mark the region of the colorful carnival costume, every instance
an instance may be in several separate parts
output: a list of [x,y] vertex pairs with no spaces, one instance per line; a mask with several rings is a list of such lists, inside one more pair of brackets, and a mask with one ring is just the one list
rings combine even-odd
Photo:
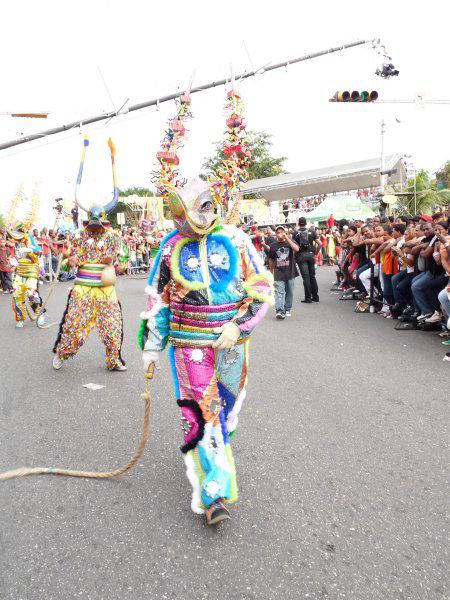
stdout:
[[[88,211],[89,218],[83,229],[76,231],[71,237],[72,250],[69,260],[78,266],[77,275],[68,299],[67,307],[63,317],[53,351],[56,355],[53,364],[56,369],[61,368],[63,360],[75,355],[84,342],[93,326],[96,325],[106,350],[106,367],[111,370],[126,370],[125,364],[121,356],[121,349],[123,334],[122,314],[121,307],[116,295],[114,270],[113,265],[120,250],[120,237],[108,228],[109,224],[106,219],[106,214],[116,206],[118,199],[118,189],[115,183],[114,160],[114,146],[110,143],[114,182],[114,199],[103,208],[99,206],[91,207]],[[77,184],[77,192],[81,181],[85,152],[89,141],[85,140],[83,154]],[[81,208],[85,208],[80,203],[77,193],[76,199]]]
[[[39,258],[41,254],[41,250],[28,235],[25,234],[22,239],[17,250],[18,257],[18,264],[13,283],[12,307],[17,327],[23,327],[25,321],[27,317],[26,301],[28,301],[33,311],[36,312],[42,304],[42,299],[40,296],[38,288],[39,276]],[[44,320],[43,314],[38,317],[39,324],[43,324]]]
[[[177,402],[180,407],[184,442],[181,448],[189,480],[193,488],[191,509],[198,514],[207,512],[207,523],[212,524],[230,516],[224,502],[231,503],[237,499],[236,474],[229,440],[236,430],[239,412],[246,394],[249,342],[250,335],[273,301],[272,277],[266,271],[249,237],[234,225],[222,223],[217,211],[226,207],[226,201],[235,199],[237,186],[245,173],[246,156],[236,147],[221,167],[229,178],[214,177],[209,183],[195,181],[181,188],[175,186],[166,162],[160,155],[161,169],[159,194],[166,195],[177,229],[163,239],[146,290],[148,300],[140,331],[140,343],[143,350],[145,367],[155,362],[160,352],[170,343],[169,353]],[[233,92],[229,102],[235,114],[238,95]],[[233,134],[243,121],[237,114],[232,129]],[[169,135],[176,129],[173,120],[170,124]],[[163,151],[172,160],[170,147]],[[236,146],[243,147],[243,134]]]
[[[12,309],[17,328],[23,327],[27,316],[27,303],[34,313],[38,312],[43,303],[39,293],[39,276],[40,272],[39,259],[41,255],[41,249],[31,232],[37,213],[39,203],[37,189],[35,185],[27,215],[21,223],[16,218],[16,211],[23,202],[23,189],[20,185],[17,192],[12,199],[6,219],[7,223],[6,231],[8,238],[15,243],[18,262],[13,282]],[[38,315],[38,325],[44,324],[44,315]]]

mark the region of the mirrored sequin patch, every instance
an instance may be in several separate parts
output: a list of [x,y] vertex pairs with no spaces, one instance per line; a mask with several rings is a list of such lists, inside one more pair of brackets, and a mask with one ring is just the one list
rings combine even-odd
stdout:
[[193,349],[190,355],[190,361],[199,364],[203,361],[204,357],[204,352],[202,349],[196,348],[194,349]]
[[224,354],[224,362],[227,364],[234,364],[237,360],[239,356],[238,352],[235,347],[230,347],[232,348],[227,349]]
[[189,271],[193,272],[197,270],[199,266],[199,260],[196,256],[192,255],[190,255],[187,260],[185,265],[189,270]]
[[190,422],[186,417],[182,416],[181,419],[181,427],[183,431],[184,435],[188,435],[191,431],[192,427]]
[[221,254],[216,252],[217,253],[212,253],[209,257],[209,261],[210,265],[214,267],[218,267],[222,265],[224,262],[224,258]]
[[216,414],[220,411],[222,407],[222,403],[220,398],[213,398],[209,406],[210,413],[211,412],[212,412]]
[[213,498],[217,496],[220,492],[220,488],[219,483],[215,480],[211,480],[205,484],[203,488],[204,492],[208,497]]

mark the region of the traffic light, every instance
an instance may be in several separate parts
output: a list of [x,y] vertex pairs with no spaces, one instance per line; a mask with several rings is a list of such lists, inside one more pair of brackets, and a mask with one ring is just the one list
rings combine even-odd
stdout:
[[356,91],[341,91],[343,92],[337,91],[334,96],[330,100],[330,102],[372,102],[377,100],[378,96],[378,91],[370,91],[372,92],[364,91],[360,92]]

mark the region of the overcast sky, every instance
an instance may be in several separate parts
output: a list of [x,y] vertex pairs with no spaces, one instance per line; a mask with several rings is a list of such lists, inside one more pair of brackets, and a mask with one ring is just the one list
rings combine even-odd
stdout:
[[[194,86],[228,76],[230,62],[237,73],[361,39],[381,38],[401,76],[385,81],[373,74],[383,59],[368,45],[330,55],[246,80],[238,87],[245,102],[248,129],[266,131],[273,135],[273,154],[287,156],[286,170],[294,172],[375,157],[380,155],[380,124],[383,117],[387,122],[385,141],[386,153],[412,153],[418,166],[434,171],[449,158],[450,105],[429,105],[421,109],[409,104],[339,104],[327,102],[337,89],[378,90],[380,99],[412,100],[419,91],[428,99],[449,100],[448,45],[449,2],[434,0],[421,4],[403,1],[330,1],[302,2],[298,0],[270,2],[249,0],[172,2],[98,0],[5,2],[2,8],[0,112],[43,111],[51,113],[47,120],[14,119],[0,114],[0,141],[5,141],[36,131],[118,108],[129,97],[131,104],[185,89],[195,68]],[[84,184],[87,195],[107,197],[111,187],[107,139],[112,136],[116,145],[119,187],[149,186],[155,156],[168,117],[174,114],[174,103],[165,103],[158,110],[150,108],[84,129],[91,141],[87,158]],[[48,214],[56,196],[72,196],[81,152],[82,136],[75,131],[0,152],[0,211],[6,207],[20,182],[30,195],[35,181],[39,182],[43,216]],[[223,87],[194,95],[188,140],[181,154],[181,172],[188,178],[199,173],[203,159],[212,152],[212,142],[221,139],[224,126],[223,108],[225,91]]]

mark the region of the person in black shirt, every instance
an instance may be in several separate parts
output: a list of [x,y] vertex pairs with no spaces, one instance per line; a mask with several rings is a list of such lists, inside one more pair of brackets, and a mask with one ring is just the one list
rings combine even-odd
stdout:
[[295,254],[299,249],[298,245],[288,236],[284,226],[278,226],[276,229],[276,235],[277,241],[270,246],[269,257],[270,270],[274,276],[276,319],[283,319],[291,316],[291,312],[295,279],[298,275],[297,267],[295,259]]
[[315,231],[308,230],[306,226],[306,217],[300,217],[298,222],[299,226],[299,231],[295,233],[294,240],[299,248],[297,256],[297,262],[302,276],[305,296],[303,303],[319,302],[318,287],[315,274],[315,254],[321,251],[321,244]]

